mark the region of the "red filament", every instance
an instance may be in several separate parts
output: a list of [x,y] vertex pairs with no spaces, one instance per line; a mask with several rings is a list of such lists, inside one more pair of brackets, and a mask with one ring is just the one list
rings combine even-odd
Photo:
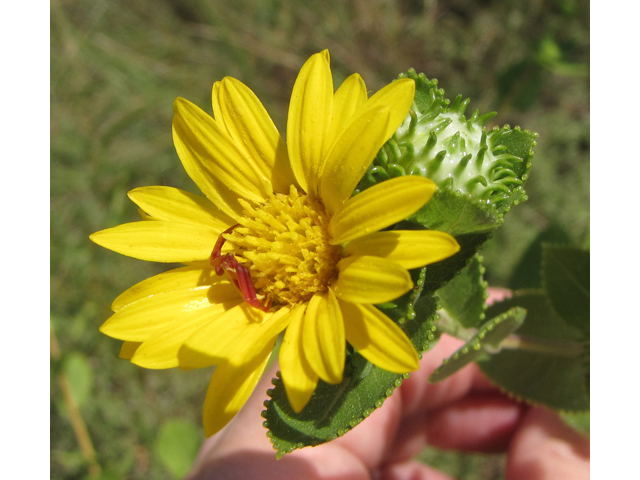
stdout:
[[221,251],[226,240],[223,235],[231,232],[241,224],[237,224],[230,227],[221,233],[214,247],[210,257],[210,263],[215,269],[217,275],[222,275],[226,272],[228,273],[240,291],[246,303],[263,311],[268,312],[271,306],[272,300],[267,296],[265,304],[262,304],[257,297],[256,291],[248,268],[238,262],[234,255],[230,253],[223,255]]

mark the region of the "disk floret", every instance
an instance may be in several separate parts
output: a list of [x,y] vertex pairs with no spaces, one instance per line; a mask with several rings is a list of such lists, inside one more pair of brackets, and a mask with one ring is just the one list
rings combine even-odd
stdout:
[[239,263],[248,268],[257,293],[273,299],[274,305],[280,304],[295,305],[310,300],[314,294],[327,291],[329,285],[337,276],[337,264],[342,256],[342,247],[329,244],[328,226],[330,218],[320,200],[298,192],[292,185],[289,194],[272,194],[267,203],[255,206],[241,199],[245,217],[241,220],[240,225],[231,233],[223,235],[232,245],[232,250]]

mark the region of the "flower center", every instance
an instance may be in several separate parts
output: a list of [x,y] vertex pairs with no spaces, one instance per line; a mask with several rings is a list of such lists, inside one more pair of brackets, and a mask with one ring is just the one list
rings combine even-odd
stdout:
[[289,195],[279,194],[272,194],[267,203],[254,207],[244,200],[238,199],[244,209],[245,217],[241,219],[240,225],[231,232],[222,236],[233,245],[233,253],[239,264],[248,267],[256,292],[278,304],[294,305],[310,300],[314,294],[327,291],[329,284],[338,276],[337,263],[342,257],[342,247],[329,244],[328,228],[330,217],[325,211],[321,201],[299,193],[295,187],[291,186]]

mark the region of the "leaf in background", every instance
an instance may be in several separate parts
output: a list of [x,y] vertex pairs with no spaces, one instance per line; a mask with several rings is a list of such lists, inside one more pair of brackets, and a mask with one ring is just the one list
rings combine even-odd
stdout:
[[542,276],[541,272],[542,266],[542,246],[543,242],[569,244],[571,240],[566,232],[560,227],[556,225],[551,225],[537,236],[529,246],[512,272],[508,285],[511,290],[520,290],[530,288],[542,288]]
[[552,408],[561,410],[580,411],[589,409],[589,393],[585,385],[586,372],[581,356],[584,348],[574,330],[566,325],[552,310],[546,297],[542,292],[531,292],[520,294],[515,294],[513,298],[494,304],[486,310],[487,316],[496,316],[516,306],[525,307],[528,317],[515,336],[520,339],[521,344],[514,343],[508,350],[503,342],[503,350],[496,354],[479,358],[477,362],[483,372],[492,380],[508,392],[531,403],[540,403]]
[[571,247],[545,244],[543,248],[542,277],[545,290],[554,311],[569,325],[578,329],[582,335],[582,339],[589,339],[590,331],[590,252]]
[[[90,396],[94,385],[94,372],[85,355],[79,352],[71,352],[64,356],[62,362],[62,372],[66,375],[71,393],[78,408],[82,407]],[[60,409],[66,414],[68,414],[67,408],[61,400],[59,404]]]
[[161,427],[155,442],[154,447],[155,452],[167,469],[175,478],[183,478],[190,470],[196,457],[202,441],[201,435],[199,430],[192,422],[178,419],[172,419],[166,421]]
[[448,358],[443,361],[443,364],[434,371],[429,378],[429,382],[437,382],[443,380],[456,372],[482,355],[495,353],[500,347],[501,342],[520,327],[524,321],[527,311],[519,307],[514,307],[508,311],[486,322],[469,341]]
[[481,262],[481,256],[475,255],[468,266],[458,275],[443,287],[437,291],[439,302],[449,318],[453,319],[460,323],[464,328],[477,328],[485,318],[484,312],[486,308],[486,284],[482,277],[485,270]]
[[586,411],[587,412],[558,412],[563,421],[569,425],[577,431],[587,436],[590,436],[590,412]]
[[539,100],[543,77],[543,70],[537,62],[527,59],[510,65],[497,79],[497,87],[501,109],[510,104],[518,110],[525,111],[535,105]]

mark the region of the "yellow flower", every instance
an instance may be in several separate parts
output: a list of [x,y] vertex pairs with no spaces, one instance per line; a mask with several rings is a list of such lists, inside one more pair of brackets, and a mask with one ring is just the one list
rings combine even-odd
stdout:
[[169,187],[154,186],[134,189],[128,195],[139,207],[143,220],[100,231],[91,236],[93,242],[122,254],[149,261],[182,263],[186,266],[147,279],[121,294],[111,306],[115,313],[101,326],[102,333],[125,341],[120,355],[145,368],[198,368],[217,364],[205,398],[204,423],[207,437],[221,429],[242,407],[264,370],[278,335],[285,331],[279,356],[282,378],[292,407],[299,413],[308,402],[320,378],[331,385],[342,381],[347,341],[373,364],[399,374],[418,369],[418,354],[402,329],[372,305],[392,301],[413,287],[408,270],[445,259],[460,250],[456,240],[438,231],[379,231],[412,215],[430,199],[437,187],[430,179],[414,176],[400,177],[378,184],[351,198],[352,192],[376,154],[407,116],[416,88],[412,79],[396,80],[369,98],[362,78],[354,73],[334,92],[328,50],[312,56],[303,66],[293,88],[288,117],[286,146],[261,102],[247,86],[230,76],[213,85],[213,118],[184,98],[176,99],[173,132],[175,147],[185,169],[207,198]]

